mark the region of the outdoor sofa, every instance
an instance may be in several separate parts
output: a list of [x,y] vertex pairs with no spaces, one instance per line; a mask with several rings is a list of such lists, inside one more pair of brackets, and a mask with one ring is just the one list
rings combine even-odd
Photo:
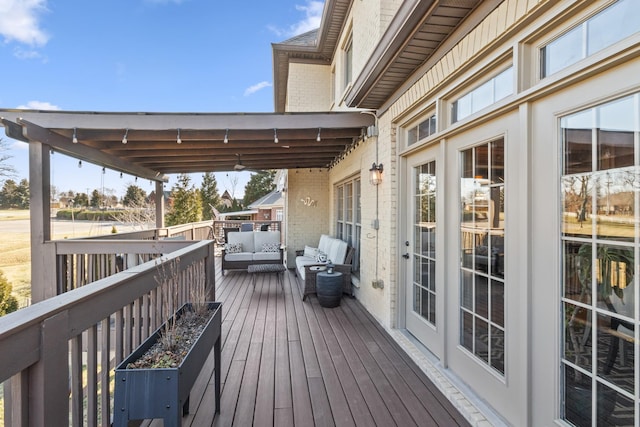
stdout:
[[322,234],[317,247],[306,246],[305,249],[296,252],[295,269],[298,284],[303,301],[308,295],[316,292],[316,277],[319,272],[324,270],[329,262],[334,265],[334,271],[342,273],[343,285],[343,292],[352,295],[351,272],[354,249],[345,242],[339,239]]
[[224,274],[226,270],[247,270],[248,266],[254,264],[283,264],[283,248],[281,244],[281,236],[280,231],[239,231],[237,232],[229,232],[221,254],[222,262],[222,273]]

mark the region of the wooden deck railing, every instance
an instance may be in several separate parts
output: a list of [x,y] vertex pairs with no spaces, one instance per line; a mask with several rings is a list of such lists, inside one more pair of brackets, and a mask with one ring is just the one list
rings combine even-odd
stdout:
[[118,254],[156,254],[165,254],[158,258],[86,284],[82,278],[65,283],[72,284],[59,295],[0,318],[0,381],[8,380],[4,395],[5,424],[14,426],[79,425],[110,425],[112,405],[112,369],[128,354],[165,321],[161,308],[165,291],[158,281],[162,267],[173,265],[179,277],[178,284],[180,304],[187,300],[192,287],[205,286],[211,300],[215,299],[214,249],[212,241],[189,242],[168,240],[152,241],[85,241],[55,242],[55,253],[60,257],[77,256],[82,253],[101,255],[80,268],[63,269],[65,276],[72,273],[78,277],[91,270],[94,279],[107,274],[112,266],[118,264]]

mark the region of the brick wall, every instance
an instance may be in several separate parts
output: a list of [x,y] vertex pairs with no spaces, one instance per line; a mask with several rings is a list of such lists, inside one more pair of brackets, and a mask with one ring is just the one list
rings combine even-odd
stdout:
[[289,73],[287,87],[286,111],[293,112],[306,112],[325,111],[330,108],[331,67],[328,65],[293,63],[289,64]]
[[295,251],[302,249],[307,245],[317,247],[318,241],[321,234],[331,234],[330,221],[331,204],[330,202],[329,175],[326,170],[310,169],[288,170],[286,198],[287,209],[285,213],[286,219],[287,267],[295,268]]

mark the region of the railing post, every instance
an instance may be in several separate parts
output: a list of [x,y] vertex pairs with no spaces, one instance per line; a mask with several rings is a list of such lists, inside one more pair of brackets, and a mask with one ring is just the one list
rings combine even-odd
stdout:
[[28,405],[29,401],[28,396],[28,377],[24,371],[15,375],[4,383],[4,421],[6,426],[28,426]]
[[69,424],[69,348],[66,336],[69,327],[68,322],[68,312],[64,311],[44,321],[41,332],[41,339],[40,360],[29,369],[29,385],[30,393],[29,426],[40,426],[65,425]]
[[212,240],[208,246],[209,249],[208,254],[205,259],[205,286],[209,285],[209,289],[206,289],[207,293],[207,296],[210,301],[215,301],[216,296],[215,281],[215,244]]

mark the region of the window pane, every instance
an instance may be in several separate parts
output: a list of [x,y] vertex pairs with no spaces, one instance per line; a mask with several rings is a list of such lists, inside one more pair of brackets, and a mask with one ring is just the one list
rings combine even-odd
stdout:
[[427,119],[419,124],[418,127],[418,137],[419,139],[423,139],[429,136],[430,135],[429,126],[429,120]]
[[408,145],[412,145],[418,141],[418,129],[417,127],[413,127],[407,131],[407,141]]
[[635,234],[635,196],[634,183],[638,183],[638,174],[635,168],[613,170],[594,174],[597,198],[597,213],[596,230],[598,238],[613,240],[633,242]]
[[500,139],[491,143],[491,176],[490,178],[492,183],[499,183],[504,182],[504,143],[503,139]]
[[543,77],[548,76],[582,59],[583,55],[583,33],[582,26],[578,26],[572,30],[545,46],[543,53],[545,67]]
[[504,283],[500,281],[496,280],[491,280],[491,322],[503,327],[504,327]]
[[565,402],[564,413],[564,418],[576,426],[592,426],[592,394],[591,390],[592,386],[591,377],[587,376],[567,365],[563,365],[564,394],[561,399]]
[[635,383],[634,356],[634,335],[633,324],[622,319],[617,318],[604,315],[598,315],[598,342],[603,344],[598,346],[598,371],[600,376],[606,379],[615,385],[631,393],[634,393]]
[[492,79],[475,89],[471,92],[472,97],[471,106],[471,113],[476,112],[490,105],[494,102],[494,83],[493,79]]
[[627,98],[614,102],[608,104],[597,109],[598,124],[597,129],[597,141],[598,169],[601,170],[631,166],[634,164],[634,135],[633,130],[634,120],[633,113],[634,115],[633,97],[627,97]]
[[591,333],[592,311],[575,305],[565,303],[564,309],[565,328],[566,326],[563,357],[575,365],[584,369],[590,372],[592,365],[592,359],[591,355],[592,347]]
[[512,94],[513,92],[513,67],[510,67],[494,78],[495,84],[495,93],[494,98],[492,102],[496,102]]
[[491,356],[490,365],[495,368],[499,372],[504,374],[504,332],[502,329],[491,326]]
[[640,14],[640,3],[636,0],[621,0],[603,11],[588,21],[587,42],[588,40],[588,56],[631,35],[640,30],[640,20],[637,19]]
[[453,123],[454,122],[458,121],[472,114],[473,111],[472,106],[472,101],[473,95],[470,93],[458,99],[454,104],[455,112],[453,119]]
[[593,204],[592,200],[593,178],[591,175],[580,174],[582,175],[571,175],[563,177],[561,183],[562,187],[563,217],[562,215],[563,229],[563,234],[570,236],[591,236],[593,228],[592,221],[592,208]]

